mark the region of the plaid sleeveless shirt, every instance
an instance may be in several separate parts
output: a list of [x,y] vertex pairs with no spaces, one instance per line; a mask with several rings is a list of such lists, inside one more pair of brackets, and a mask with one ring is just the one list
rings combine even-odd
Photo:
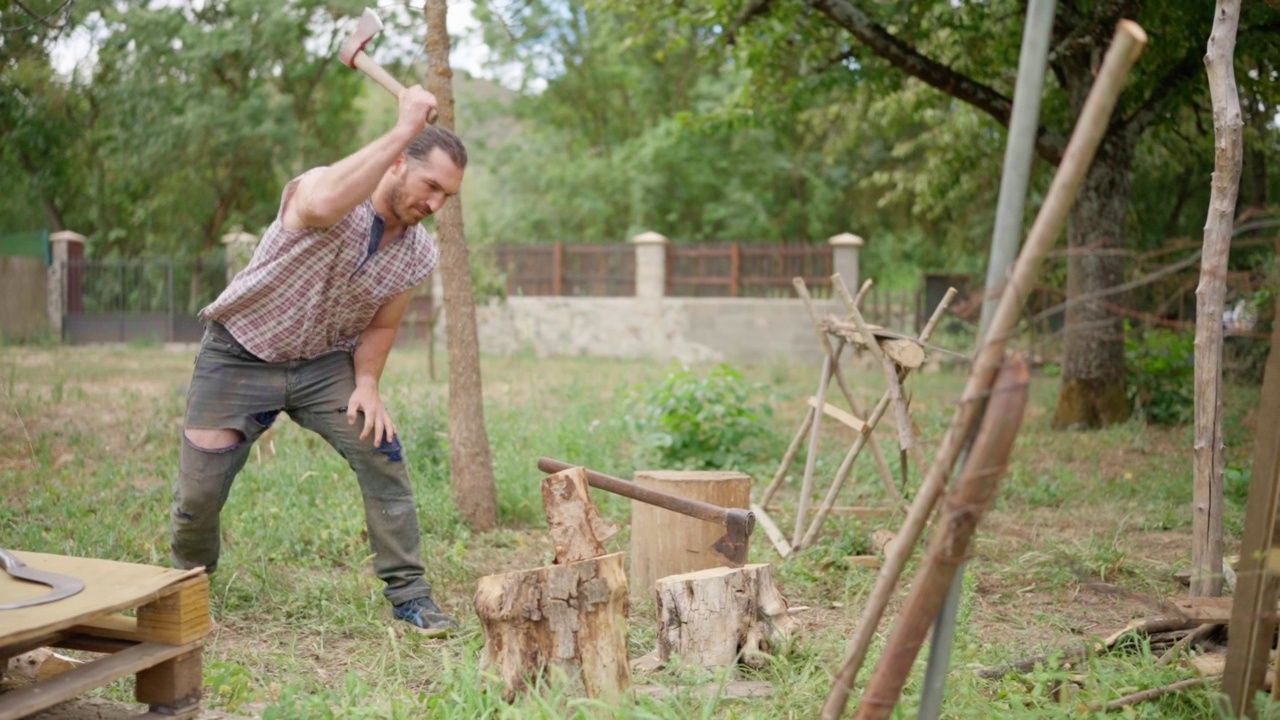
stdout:
[[267,362],[306,360],[333,351],[352,351],[378,309],[395,295],[421,284],[439,264],[439,249],[433,238],[419,224],[405,229],[402,236],[378,246],[383,222],[369,198],[332,226],[290,231],[283,226],[284,209],[297,187],[300,176],[286,184],[276,218],[261,239],[249,264],[238,274],[216,300],[199,312],[201,319],[220,321],[247,350]]

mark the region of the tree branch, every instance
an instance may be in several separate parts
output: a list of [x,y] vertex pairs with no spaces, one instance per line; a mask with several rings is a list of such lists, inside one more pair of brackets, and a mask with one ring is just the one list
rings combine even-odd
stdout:
[[772,0],[748,0],[746,5],[726,29],[724,34],[727,45],[735,44],[737,31],[750,22],[756,17],[767,13]]
[[[989,115],[1006,128],[1010,119],[1012,100],[994,89],[927,57],[889,32],[875,21],[863,10],[847,0],[807,0],[808,4],[817,9],[864,44],[872,52],[899,69],[950,96],[966,103]],[[1042,126],[1038,133],[1036,148],[1040,155],[1056,164],[1061,157],[1064,144],[1049,137]]]

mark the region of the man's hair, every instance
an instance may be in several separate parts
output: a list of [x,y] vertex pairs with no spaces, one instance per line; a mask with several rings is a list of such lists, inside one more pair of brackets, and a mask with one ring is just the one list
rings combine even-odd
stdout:
[[461,139],[449,130],[433,125],[428,125],[410,144],[405,151],[408,156],[416,160],[425,161],[434,148],[440,148],[453,162],[460,169],[465,169],[467,162],[467,151]]

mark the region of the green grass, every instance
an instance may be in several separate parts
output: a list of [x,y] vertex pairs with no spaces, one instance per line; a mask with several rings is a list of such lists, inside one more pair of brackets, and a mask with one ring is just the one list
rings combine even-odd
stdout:
[[[636,676],[637,684],[663,684],[675,693],[665,701],[643,697],[615,708],[581,698],[562,677],[508,705],[477,662],[484,639],[470,605],[476,581],[481,575],[536,567],[549,561],[535,460],[545,455],[628,477],[633,454],[622,415],[632,390],[651,388],[669,369],[664,363],[577,359],[487,358],[483,363],[487,418],[503,527],[484,536],[470,533],[454,507],[449,485],[446,382],[428,380],[424,353],[397,349],[388,365],[383,394],[402,433],[416,491],[429,574],[442,604],[462,619],[462,631],[448,640],[429,640],[397,629],[371,572],[358,489],[344,462],[316,437],[283,419],[278,425],[275,456],[252,461],[237,480],[224,514],[224,556],[211,584],[214,629],[206,643],[206,706],[269,718],[543,718],[621,716],[641,718],[807,718],[816,715],[876,575],[845,560],[870,551],[870,533],[901,521],[832,519],[818,544],[781,563],[761,532],[754,539],[752,561],[773,562],[780,588],[799,612],[802,631],[763,668],[742,670],[741,678],[770,681],[775,693],[746,702],[709,699],[695,689],[717,678],[677,669]],[[968,571],[945,708],[947,718],[1081,718],[1089,707],[1138,690],[1191,676],[1183,667],[1159,668],[1141,642],[1068,670],[1048,668],[996,681],[979,680],[972,669],[1107,635],[1131,619],[1152,614],[1151,602],[1184,592],[1171,577],[1190,563],[1191,432],[1130,423],[1092,433],[1062,434],[1048,429],[1057,381],[1039,379],[997,504],[980,529]],[[161,347],[79,348],[0,346],[0,546],[167,565],[167,513],[192,352]],[[749,381],[769,385],[768,454],[743,463],[759,491],[771,478],[817,384],[816,368],[776,363],[740,369]],[[1256,404],[1256,390],[1233,388],[1228,405],[1228,464],[1243,470],[1228,492],[1228,552],[1238,544],[1252,444],[1246,413]],[[914,378],[909,385],[928,460],[950,419],[964,378],[942,371]],[[1126,717],[1217,718],[1210,691],[1194,690],[1139,705]],[[886,496],[869,456],[859,458],[840,504],[883,504]],[[634,658],[654,648],[655,636],[652,600],[637,595],[630,610],[630,648]],[[853,439],[849,432],[825,423],[816,474],[825,486]],[[607,516],[625,526],[609,549],[627,550],[629,504],[598,492],[593,496]],[[790,529],[804,454],[790,471],[774,519]],[[884,386],[881,373],[851,368],[850,377],[864,405],[872,405]],[[913,674],[895,717],[914,717],[922,671]],[[896,474],[899,467],[892,428],[876,431]],[[108,696],[128,700],[133,690],[126,679],[105,690]],[[1125,594],[1097,594],[1090,587],[1113,584]],[[887,624],[861,677],[865,683]],[[909,491],[920,481],[914,467]]]

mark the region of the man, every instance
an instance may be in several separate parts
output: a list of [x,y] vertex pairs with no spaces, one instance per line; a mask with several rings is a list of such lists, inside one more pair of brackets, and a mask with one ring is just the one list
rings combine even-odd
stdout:
[[188,395],[178,477],[171,510],[172,550],[176,566],[216,568],[220,547],[219,516],[236,475],[244,466],[252,445],[282,410],[304,427],[319,434],[349,462],[361,488],[374,565],[396,617],[431,635],[445,634],[457,624],[433,602],[420,557],[420,534],[413,494],[395,424],[380,399],[378,387],[383,368],[411,295],[436,267],[440,250],[419,223],[459,192],[467,159],[464,145],[454,134],[426,123],[438,108],[435,97],[417,85],[400,94],[398,121],[388,133],[335,164],[311,170],[286,184],[278,213],[247,266],[214,302],[199,313],[207,322]]

